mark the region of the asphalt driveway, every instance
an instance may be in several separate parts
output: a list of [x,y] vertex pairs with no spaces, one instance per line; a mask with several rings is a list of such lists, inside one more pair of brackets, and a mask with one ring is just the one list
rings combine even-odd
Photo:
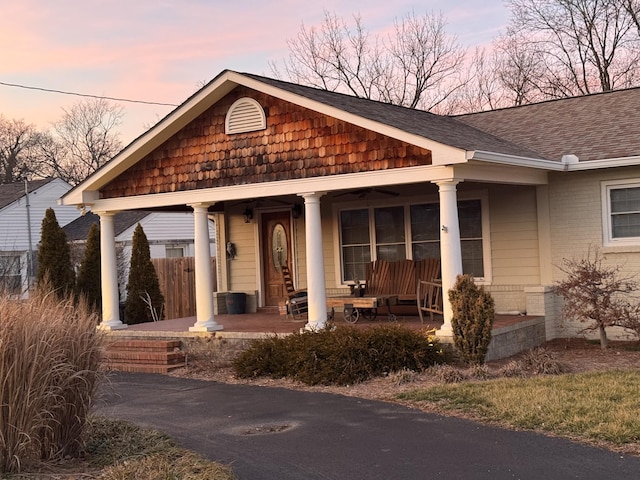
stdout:
[[640,478],[640,458],[607,451],[529,432],[518,432],[483,426],[469,421],[425,413],[396,405],[329,394],[294,391],[278,388],[232,385],[149,374],[116,373],[111,376],[111,385],[104,387],[96,411],[100,414],[127,420],[164,431],[175,438],[184,446],[216,461],[231,464],[240,479],[261,480],[318,479],[348,480],[453,479],[631,479]]

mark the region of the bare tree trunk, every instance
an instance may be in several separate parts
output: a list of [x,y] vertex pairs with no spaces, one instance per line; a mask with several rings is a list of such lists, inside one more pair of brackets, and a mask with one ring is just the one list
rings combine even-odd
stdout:
[[604,350],[608,348],[608,340],[606,332],[605,327],[604,325],[600,325],[599,328],[599,332],[601,348],[602,349]]

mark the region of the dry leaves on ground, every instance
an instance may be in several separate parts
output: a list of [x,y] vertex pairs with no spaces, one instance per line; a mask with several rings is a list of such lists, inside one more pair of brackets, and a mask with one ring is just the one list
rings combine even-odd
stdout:
[[[172,375],[226,383],[285,388],[308,391],[332,393],[374,400],[392,401],[394,395],[404,391],[429,387],[440,382],[428,372],[405,374],[392,374],[386,377],[377,378],[358,384],[346,386],[309,386],[286,379],[259,378],[255,379],[240,379],[235,376],[228,360],[224,360],[219,364],[193,362],[186,368],[175,371]],[[626,342],[610,342],[610,347],[606,350],[602,350],[598,343],[581,339],[558,339],[546,343],[543,347],[563,368],[563,372],[574,373],[619,368],[640,368],[640,346]],[[497,376],[501,369],[510,362],[522,356],[522,354],[515,357],[487,363],[488,375]]]

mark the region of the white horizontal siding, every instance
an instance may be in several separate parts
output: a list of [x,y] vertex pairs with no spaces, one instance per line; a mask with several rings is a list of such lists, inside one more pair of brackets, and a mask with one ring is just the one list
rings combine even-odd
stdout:
[[[152,258],[161,258],[165,257],[166,245],[172,245],[181,246],[185,247],[184,256],[194,256],[194,219],[192,213],[184,212],[154,212],[141,220],[140,223],[150,244],[150,252]],[[132,240],[136,225],[133,225],[116,237],[116,241],[130,244]],[[215,227],[213,221],[208,221],[209,229],[210,247],[211,255],[215,257]]]
[[[48,208],[54,209],[58,223],[61,227],[81,216],[79,210],[74,206],[57,206],[57,200],[71,188],[67,183],[59,179],[55,179],[33,192],[29,193],[29,213],[33,248],[35,251],[40,240],[42,221]],[[27,207],[26,196],[0,210],[0,251],[20,251],[27,250],[29,246],[29,235],[27,225]]]

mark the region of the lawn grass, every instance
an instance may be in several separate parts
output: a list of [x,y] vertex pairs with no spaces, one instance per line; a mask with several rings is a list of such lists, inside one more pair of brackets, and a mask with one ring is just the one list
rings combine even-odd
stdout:
[[480,382],[469,382],[442,385],[398,394],[397,398],[411,404],[419,405],[428,402],[443,410],[464,412],[476,419],[489,421],[516,428],[536,430],[593,442],[607,442],[617,446],[640,443],[640,372],[628,370],[613,370],[611,371],[553,376],[541,376],[524,379],[507,378]]
[[209,461],[197,454],[180,447],[168,436],[156,430],[140,427],[128,422],[100,417],[92,417],[86,435],[86,454],[82,460],[69,459],[62,461],[28,465],[19,473],[2,477],[12,480],[37,478],[42,479],[79,478],[87,479],[114,480],[134,479],[138,480],[179,479],[202,480],[233,480],[238,479],[229,466]]

